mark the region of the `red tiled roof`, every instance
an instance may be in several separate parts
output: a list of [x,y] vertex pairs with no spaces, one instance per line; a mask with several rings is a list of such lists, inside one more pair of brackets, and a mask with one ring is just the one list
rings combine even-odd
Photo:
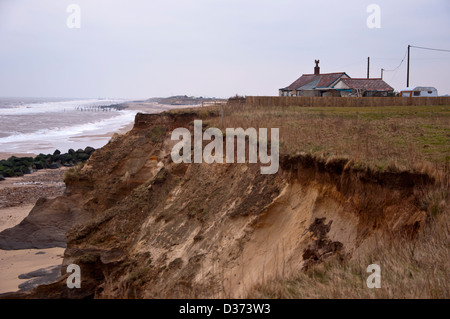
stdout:
[[345,78],[340,80],[343,82],[352,89],[362,89],[366,91],[391,91],[395,90],[384,81],[380,78],[367,79],[365,78]]
[[323,88],[328,87],[337,80],[347,73],[342,72],[338,73],[326,73],[317,75],[313,74],[304,74],[290,85],[283,90],[296,90],[312,82],[319,82],[314,86],[318,88]]

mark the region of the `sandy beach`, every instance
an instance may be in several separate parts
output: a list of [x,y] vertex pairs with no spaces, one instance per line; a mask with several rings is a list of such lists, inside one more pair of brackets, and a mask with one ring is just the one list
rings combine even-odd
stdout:
[[32,208],[33,208],[34,204],[27,204],[23,205],[14,207],[0,208],[0,231],[4,231],[2,230],[13,227],[18,224],[28,215]]
[[61,265],[63,260],[64,248],[54,247],[56,248],[42,249],[29,249],[5,251],[6,250],[0,250],[0,293],[13,292],[19,290],[19,285],[24,283],[29,279],[19,279],[18,276],[43,268],[47,268],[52,266]]
[[29,153],[14,153],[4,152],[0,152],[0,160],[5,160],[13,156],[20,157],[33,157],[37,156],[37,154]]
[[[13,227],[21,222],[29,213],[34,206],[35,201],[41,197],[51,198],[62,194],[65,188],[63,181],[63,175],[66,168],[54,170],[40,170],[32,174],[21,176],[23,177],[8,178],[0,182],[0,231]],[[0,293],[17,291],[20,285],[29,279],[18,279],[19,275],[25,274],[39,269],[62,264],[63,248],[54,247],[56,248],[43,249],[0,250]]]

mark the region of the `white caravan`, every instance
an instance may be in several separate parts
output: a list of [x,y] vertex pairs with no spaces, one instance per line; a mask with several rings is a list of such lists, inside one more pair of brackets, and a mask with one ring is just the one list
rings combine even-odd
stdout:
[[409,87],[404,89],[400,91],[400,96],[405,97],[437,97],[438,95],[437,89],[433,87]]

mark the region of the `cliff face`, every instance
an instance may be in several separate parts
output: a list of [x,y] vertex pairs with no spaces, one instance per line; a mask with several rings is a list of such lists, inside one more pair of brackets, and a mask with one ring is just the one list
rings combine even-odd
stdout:
[[[424,192],[433,182],[428,176],[408,173],[378,173],[357,170],[348,160],[339,159],[323,162],[305,155],[281,156],[279,172],[273,175],[261,175],[259,164],[175,164],[171,161],[170,152],[174,142],[170,141],[170,132],[177,127],[193,129],[192,121],[207,116],[191,112],[174,114],[137,115],[134,128],[125,135],[115,137],[104,147],[96,151],[84,167],[68,178],[66,194],[56,200],[60,205],[70,203],[72,211],[83,211],[81,222],[74,216],[74,224],[68,232],[63,271],[68,264],[75,263],[81,267],[82,289],[68,289],[65,284],[66,274],[55,284],[38,287],[24,297],[178,298],[244,297],[253,284],[313,265],[331,256],[353,258],[380,238],[401,233],[411,237],[419,231],[427,215],[420,203]],[[45,212],[46,206],[44,202],[38,210]]]

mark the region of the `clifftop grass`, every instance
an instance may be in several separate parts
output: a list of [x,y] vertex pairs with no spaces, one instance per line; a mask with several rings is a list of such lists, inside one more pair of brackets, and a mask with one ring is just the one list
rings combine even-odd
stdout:
[[316,157],[344,157],[352,159],[363,166],[382,171],[388,170],[437,171],[448,175],[450,158],[450,106],[340,107],[256,107],[249,105],[225,105],[223,127],[221,122],[220,107],[214,106],[198,110],[202,115],[211,114],[207,121],[210,127],[225,128],[229,127],[280,128],[280,154],[308,153]]

